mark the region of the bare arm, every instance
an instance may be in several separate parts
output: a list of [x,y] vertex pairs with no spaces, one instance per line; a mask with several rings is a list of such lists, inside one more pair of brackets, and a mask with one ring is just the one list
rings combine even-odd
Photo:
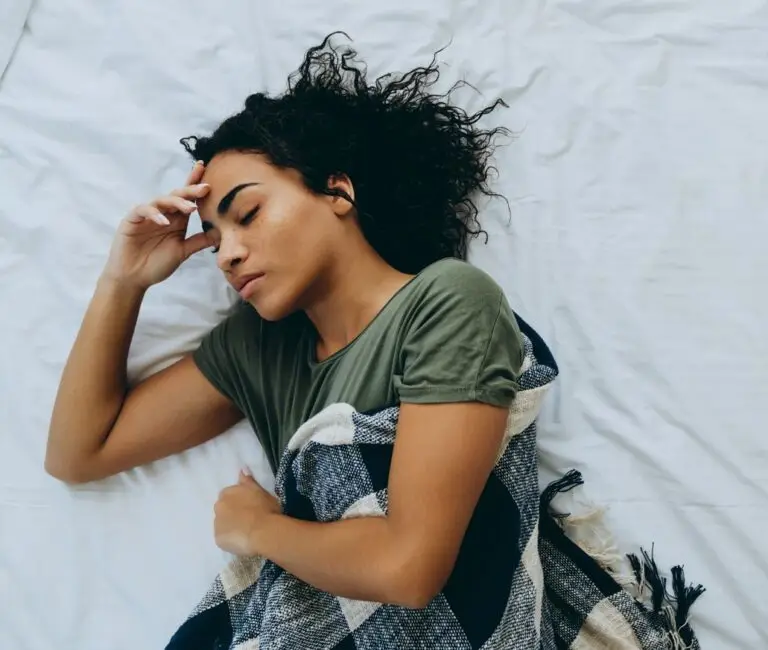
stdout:
[[64,370],[51,421],[45,464],[46,471],[59,479],[75,483],[96,480],[171,455],[207,441],[230,427],[243,418],[239,410],[207,381],[190,358],[185,358],[144,381],[129,391],[126,379],[126,358],[144,292],[103,279],[98,285]]
[[143,296],[148,288],[170,276],[186,258],[211,244],[203,233],[186,238],[188,218],[196,207],[194,200],[205,195],[209,188],[199,184],[203,171],[202,165],[196,164],[189,176],[186,187],[145,205],[136,206],[121,224],[103,275],[98,284],[63,372],[50,425],[45,467],[51,475],[69,482],[91,481],[181,451],[210,439],[242,418],[236,407],[211,386],[189,358],[184,359],[129,390],[126,378],[126,361]]
[[307,583],[338,596],[419,608],[425,607],[444,586],[453,569],[469,521],[496,460],[507,420],[509,410],[479,403],[402,404],[389,477],[389,511],[386,517],[365,517],[329,523],[308,522],[282,515],[276,501],[250,478],[242,477],[239,484],[224,490],[216,507],[217,543],[230,552],[264,556]]

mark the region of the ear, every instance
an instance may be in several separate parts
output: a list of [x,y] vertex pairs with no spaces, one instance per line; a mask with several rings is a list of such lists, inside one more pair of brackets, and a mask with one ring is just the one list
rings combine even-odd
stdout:
[[354,187],[350,178],[345,174],[340,174],[329,177],[328,184],[328,189],[336,190],[347,196],[351,201],[344,196],[330,195],[327,197],[331,203],[332,208],[335,214],[340,217],[346,216],[355,210],[354,202],[355,198]]

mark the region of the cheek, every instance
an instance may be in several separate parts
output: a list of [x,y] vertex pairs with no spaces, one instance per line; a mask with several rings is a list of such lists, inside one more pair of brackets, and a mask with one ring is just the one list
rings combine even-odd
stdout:
[[315,200],[296,201],[290,208],[290,211],[275,223],[273,233],[275,246],[280,248],[281,254],[295,262],[308,263],[315,258],[324,254],[332,240],[333,223],[327,214],[328,209],[324,202]]

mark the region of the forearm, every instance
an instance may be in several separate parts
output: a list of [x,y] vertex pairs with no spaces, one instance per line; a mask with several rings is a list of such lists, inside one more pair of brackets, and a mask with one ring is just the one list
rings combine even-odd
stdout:
[[323,591],[346,598],[417,607],[425,606],[442,584],[427,580],[432,562],[409,549],[409,543],[396,535],[387,519],[383,517],[371,517],[351,519],[330,523],[307,522],[282,515],[273,515],[261,534],[260,553],[300,579]]
[[60,474],[98,450],[103,443],[120,411],[127,390],[126,362],[144,292],[107,279],[100,279],[63,371],[51,419],[45,465],[51,473]]

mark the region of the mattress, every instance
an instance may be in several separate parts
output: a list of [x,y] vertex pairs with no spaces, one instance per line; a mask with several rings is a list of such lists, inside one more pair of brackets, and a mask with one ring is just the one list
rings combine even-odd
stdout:
[[[255,90],[279,91],[306,49],[337,28],[349,32],[373,75],[423,64],[444,45],[442,88],[464,78],[477,88],[457,92],[456,101],[474,110],[500,96],[510,105],[487,123],[507,125],[516,134],[496,155],[496,189],[510,200],[483,203],[481,217],[489,240],[474,242],[470,259],[499,281],[514,308],[550,343],[562,373],[541,420],[542,483],[575,466],[585,475],[581,499],[606,507],[606,522],[621,552],[652,547],[662,568],[683,561],[689,578],[708,587],[692,614],[704,648],[723,650],[768,647],[768,437],[764,434],[768,411],[768,255],[768,4],[763,0],[549,0],[483,0],[396,0],[380,5],[349,0],[211,3],[198,0],[91,2],[80,0],[5,1],[0,8],[0,305],[0,590],[0,648],[93,650],[161,647],[190,611],[226,558],[212,543],[212,504],[246,463],[267,486],[272,482],[264,454],[246,424],[190,452],[100,482],[69,489],[42,471],[48,422],[60,373],[107,252],[115,226],[131,205],[180,184],[190,164],[177,139],[212,127]],[[146,377],[195,347],[201,336],[224,317],[233,300],[209,255],[201,254],[147,295],[129,360],[132,377]]]

